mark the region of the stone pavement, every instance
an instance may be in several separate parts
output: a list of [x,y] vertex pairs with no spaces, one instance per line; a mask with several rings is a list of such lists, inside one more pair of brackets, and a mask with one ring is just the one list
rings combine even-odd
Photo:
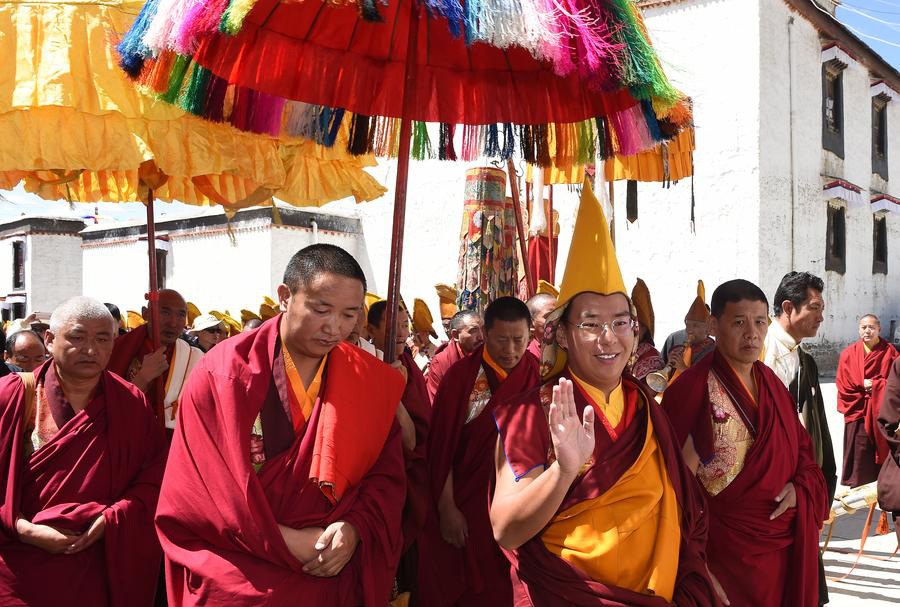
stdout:
[[[827,576],[829,577],[830,607],[883,607],[900,605],[900,555],[891,557],[897,545],[897,536],[893,533],[883,536],[870,535],[865,545],[865,552],[855,570],[845,579],[838,582],[836,578],[847,575],[856,559],[867,512],[859,511],[852,515],[846,515],[837,519],[831,540],[823,557]],[[836,389],[833,378],[822,377],[821,384],[840,476],[843,439],[843,419],[836,409]],[[877,524],[880,511],[876,510],[872,526],[872,533]],[[844,488],[839,486],[838,493]]]

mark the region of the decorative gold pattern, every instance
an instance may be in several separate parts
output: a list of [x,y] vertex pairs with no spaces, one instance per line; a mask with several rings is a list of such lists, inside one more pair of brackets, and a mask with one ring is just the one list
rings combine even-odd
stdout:
[[479,368],[479,373],[476,379],[475,384],[469,399],[469,405],[465,423],[468,424],[480,415],[486,407],[492,397],[492,392],[483,366]]
[[747,452],[753,444],[754,440],[744,423],[734,404],[716,377],[711,372],[708,377],[708,388],[711,402],[713,407],[712,420],[715,438],[714,445],[714,458],[707,464],[701,463],[696,474],[698,478],[710,495],[715,496],[729,486],[743,468]]

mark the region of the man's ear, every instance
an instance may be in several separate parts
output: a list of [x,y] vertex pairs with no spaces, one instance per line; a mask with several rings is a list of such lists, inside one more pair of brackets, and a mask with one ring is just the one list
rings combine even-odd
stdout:
[[718,323],[718,319],[711,314],[707,320],[707,326],[708,334],[713,337],[717,336]]
[[795,307],[793,303],[789,300],[785,300],[781,305],[783,313],[789,317],[795,311]]
[[286,284],[280,284],[276,290],[281,309],[283,312],[286,308],[286,305],[291,296],[291,292],[289,288]]

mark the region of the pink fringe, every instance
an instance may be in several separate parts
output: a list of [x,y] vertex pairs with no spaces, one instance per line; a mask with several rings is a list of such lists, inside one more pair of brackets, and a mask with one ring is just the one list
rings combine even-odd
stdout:
[[228,5],[228,0],[208,0],[208,2],[198,2],[190,7],[183,21],[177,25],[177,30],[174,36],[174,47],[179,54],[191,55],[196,51],[198,38],[202,35],[217,32],[222,16]]

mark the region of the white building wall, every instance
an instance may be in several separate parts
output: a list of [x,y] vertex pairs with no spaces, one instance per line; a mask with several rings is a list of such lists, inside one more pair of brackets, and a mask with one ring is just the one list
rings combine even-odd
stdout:
[[[844,159],[822,148],[822,41],[816,29],[799,14],[791,12],[782,0],[762,0],[761,7],[760,102],[761,119],[760,142],[760,233],[768,236],[760,241],[760,284],[771,299],[782,276],[791,269],[809,271],[825,279],[826,318],[814,343],[823,368],[836,364],[836,354],[848,343],[858,338],[856,326],[858,316],[872,311],[882,317],[886,336],[892,318],[900,318],[900,288],[895,277],[900,268],[900,220],[897,215],[888,216],[888,275],[872,274],[873,248],[873,215],[869,204],[871,183],[895,192],[900,174],[888,172],[895,185],[873,178],[871,167],[871,75],[866,67],[852,59],[843,73]],[[832,178],[842,179],[863,188],[863,205],[850,205],[846,214],[846,273],[825,270],[828,204],[822,186]],[[894,103],[889,116],[889,158],[892,170],[897,164],[892,155],[900,154],[900,125],[891,120],[897,113]],[[791,122],[793,126],[793,198],[791,188]],[[793,64],[788,64],[789,35]],[[793,117],[790,102],[793,97]]]
[[83,245],[82,251],[83,261],[83,294],[104,302],[113,303],[119,307],[123,315],[129,310],[140,312],[146,301],[144,297],[149,288],[147,240],[130,240],[125,242],[109,243],[91,243]]
[[615,184],[616,248],[626,283],[629,289],[639,275],[651,289],[656,316],[656,342],[661,343],[669,333],[683,327],[683,318],[695,296],[697,279],[704,279],[709,298],[715,286],[728,279],[739,277],[759,281],[760,256],[759,207],[759,91],[760,4],[746,0],[724,0],[716,2],[689,1],[644,9],[644,18],[664,69],[674,84],[693,98],[696,140],[694,191],[696,204],[694,232],[690,224],[691,180],[684,180],[665,190],[658,184],[638,184],[638,220],[632,225],[626,221],[626,183]]
[[238,320],[242,308],[257,310],[263,295],[269,294],[269,278],[268,269],[271,265],[272,231],[268,225],[259,225],[247,228],[237,224],[233,230],[234,242],[224,228],[220,231],[171,233],[169,239],[170,250],[167,256],[167,288],[176,289],[186,300],[196,304],[203,314],[211,310],[227,311]]
[[[82,279],[83,269],[81,245],[81,237],[76,235],[28,234],[26,241],[26,289],[28,293],[27,312],[51,313],[64,300],[82,294]],[[12,245],[9,243],[9,260],[7,265],[9,274],[8,286],[12,286]]]

